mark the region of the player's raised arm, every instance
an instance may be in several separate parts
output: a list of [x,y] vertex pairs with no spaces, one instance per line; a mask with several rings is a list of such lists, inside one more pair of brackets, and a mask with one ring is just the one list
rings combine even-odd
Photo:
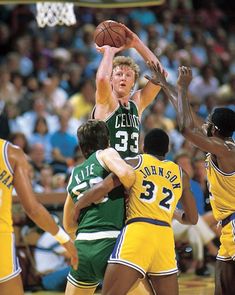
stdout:
[[[213,154],[219,157],[225,158],[228,157],[228,159],[233,152],[234,154],[234,149],[231,149],[228,145],[224,144],[224,140],[218,136],[220,132],[224,133],[227,130],[220,130],[218,126],[213,123],[209,117],[205,125],[198,128],[191,110],[187,95],[188,86],[191,80],[191,72],[189,68],[183,67],[179,67],[178,92],[178,110],[177,115],[179,123],[180,129],[184,136],[197,146],[202,150]],[[227,115],[228,125],[231,124],[231,126],[227,126],[232,129],[227,131],[228,133],[234,130],[234,126],[232,127],[234,119],[233,111],[228,109],[224,111],[226,111]],[[213,136],[216,132],[217,136]]]
[[[190,68],[188,67],[180,67],[179,70],[178,88],[174,86],[167,82],[166,78],[159,65],[154,63],[153,61],[152,61],[148,63],[152,73],[152,77],[151,77],[147,75],[144,77],[146,78],[154,84],[159,85],[160,85],[162,89],[172,104],[176,111],[179,115],[178,117],[179,121],[179,125],[181,128],[183,119],[182,114],[182,100],[178,100],[178,95],[182,97],[182,95],[188,96],[188,87],[192,79],[192,73]],[[190,124],[197,126],[197,128],[201,128],[202,124],[203,124],[203,120],[194,113],[189,104],[188,103],[188,108],[187,113],[189,113],[190,117],[185,116],[186,120],[191,120]],[[184,76],[180,73],[182,73],[182,68],[187,74],[187,76],[182,77]],[[182,81],[183,78],[188,80],[187,81],[187,90],[186,87],[186,81]],[[185,85],[185,88],[180,85],[181,83]]]
[[112,96],[112,91],[111,82],[110,84],[112,74],[113,66],[113,59],[116,53],[120,51],[123,47],[119,48],[111,47],[107,45],[101,47],[97,47],[98,51],[103,54],[103,57],[98,69],[96,76],[96,105],[108,105],[114,103]]
[[145,78],[155,85],[159,85],[165,93],[170,101],[174,107],[176,111],[178,106],[177,103],[177,97],[178,95],[177,88],[171,85],[171,84],[167,82],[166,77],[161,69],[160,65],[151,60],[151,61],[148,62],[148,65],[152,73],[152,76],[145,75]]
[[[167,74],[163,68],[160,62],[156,56],[142,41],[139,37],[128,28],[124,25],[122,23],[122,25],[126,32],[127,39],[126,44],[126,48],[130,48],[131,47],[135,49],[142,57],[145,61],[146,63],[150,61],[152,61],[156,64],[158,64],[161,70],[164,74],[166,76]],[[138,91],[134,96],[133,98],[138,105],[139,107],[139,113],[141,114],[148,105],[150,104],[160,91],[161,87],[158,85],[148,82],[140,91],[139,95],[138,96]]]
[[8,156],[9,154],[9,160],[14,172],[14,186],[16,190],[17,194],[20,199],[22,205],[25,210],[27,215],[41,228],[45,231],[51,233],[58,242],[63,245],[69,253],[71,258],[71,264],[76,270],[78,262],[77,252],[67,233],[60,227],[56,224],[54,220],[44,206],[38,202],[32,190],[29,175],[29,166],[25,156],[22,150],[15,146],[9,145]]

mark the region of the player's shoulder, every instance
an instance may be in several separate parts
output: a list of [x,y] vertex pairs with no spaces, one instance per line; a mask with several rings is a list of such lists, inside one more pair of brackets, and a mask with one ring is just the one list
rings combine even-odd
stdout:
[[7,148],[8,155],[13,153],[14,154],[19,154],[23,153],[23,151],[19,146],[15,145],[8,141],[7,142],[6,140]]
[[105,149],[100,151],[99,154],[99,155],[114,156],[119,155],[119,154],[113,147],[109,147]]
[[22,164],[21,165],[25,163],[26,157],[22,149],[18,146],[11,144],[13,143],[8,142],[7,151],[7,155],[9,162],[11,166],[11,167],[15,167],[15,164],[20,163],[18,164]]

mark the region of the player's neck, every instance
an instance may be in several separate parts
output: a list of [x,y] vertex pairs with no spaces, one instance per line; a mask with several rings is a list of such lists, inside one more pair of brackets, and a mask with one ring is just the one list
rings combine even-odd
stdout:
[[154,154],[149,154],[152,156],[156,158],[161,161],[164,161],[165,160],[165,156],[162,156]]
[[130,95],[129,93],[128,95],[121,97],[116,96],[118,100],[122,105],[127,106],[129,101]]

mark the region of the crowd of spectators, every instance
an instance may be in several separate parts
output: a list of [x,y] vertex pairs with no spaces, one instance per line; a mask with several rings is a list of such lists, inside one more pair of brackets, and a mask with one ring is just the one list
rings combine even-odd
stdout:
[[[164,5],[151,7],[115,9],[75,8],[77,23],[71,27],[62,26],[38,28],[35,18],[35,5],[2,5],[0,11],[0,122],[1,126],[0,137],[8,139],[13,143],[21,146],[27,155],[32,168],[32,182],[34,190],[41,193],[50,192],[64,192],[69,174],[73,166],[83,161],[76,135],[77,128],[88,119],[95,102],[95,79],[96,71],[101,60],[101,54],[96,50],[93,38],[95,27],[103,20],[111,19],[124,23],[140,37],[157,56],[168,73],[168,81],[176,85],[179,65],[192,66],[194,79],[191,84],[189,97],[192,107],[204,120],[215,106],[226,106],[235,110],[235,24],[230,1],[221,8],[222,1],[167,0]],[[204,198],[199,205],[203,212],[210,210],[204,176],[197,175],[197,164],[205,155],[185,140],[178,130],[175,111],[162,92],[144,113],[141,124],[142,134],[154,127],[160,127],[167,131],[171,140],[171,151],[168,156],[171,160],[183,149],[194,162],[192,175],[198,182]],[[135,88],[141,87],[146,82],[144,76],[149,70],[144,62],[134,49],[130,49],[120,54],[129,55],[139,64],[142,73]]]

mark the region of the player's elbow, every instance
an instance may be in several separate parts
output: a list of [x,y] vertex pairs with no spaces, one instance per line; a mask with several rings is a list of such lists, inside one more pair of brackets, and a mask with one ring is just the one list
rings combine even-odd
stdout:
[[100,73],[102,74],[98,74],[96,78],[96,84],[100,85],[104,85],[105,84],[110,83],[110,77],[105,74],[106,73]]

